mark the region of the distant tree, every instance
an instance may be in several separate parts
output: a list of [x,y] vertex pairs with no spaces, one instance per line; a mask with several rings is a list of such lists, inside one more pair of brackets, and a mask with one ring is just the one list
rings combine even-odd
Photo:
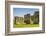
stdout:
[[16,24],[16,18],[15,16],[13,22],[14,20],[14,24]]

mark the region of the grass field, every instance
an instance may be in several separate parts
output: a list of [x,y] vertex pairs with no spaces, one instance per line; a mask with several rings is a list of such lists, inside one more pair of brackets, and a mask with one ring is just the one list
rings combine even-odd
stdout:
[[13,27],[15,28],[19,28],[30,27],[39,27],[39,24],[14,24]]

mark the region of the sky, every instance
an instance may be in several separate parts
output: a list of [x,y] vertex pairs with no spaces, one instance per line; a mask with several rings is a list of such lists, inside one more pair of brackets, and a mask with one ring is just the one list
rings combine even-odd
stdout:
[[24,16],[25,14],[29,14],[32,15],[36,12],[34,11],[39,11],[39,9],[33,8],[13,8],[13,16],[25,17]]

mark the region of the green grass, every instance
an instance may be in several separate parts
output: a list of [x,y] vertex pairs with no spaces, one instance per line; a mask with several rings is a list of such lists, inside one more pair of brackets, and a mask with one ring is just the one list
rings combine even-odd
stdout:
[[14,24],[13,28],[14,27],[15,28],[19,28],[30,27],[39,27],[39,24]]

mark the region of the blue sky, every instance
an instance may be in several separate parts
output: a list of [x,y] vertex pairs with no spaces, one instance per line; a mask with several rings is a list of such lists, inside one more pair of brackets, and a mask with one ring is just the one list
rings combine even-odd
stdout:
[[36,12],[34,11],[39,11],[39,9],[33,8],[13,8],[13,16],[16,16],[23,17],[24,15],[30,13],[28,14],[32,15]]

